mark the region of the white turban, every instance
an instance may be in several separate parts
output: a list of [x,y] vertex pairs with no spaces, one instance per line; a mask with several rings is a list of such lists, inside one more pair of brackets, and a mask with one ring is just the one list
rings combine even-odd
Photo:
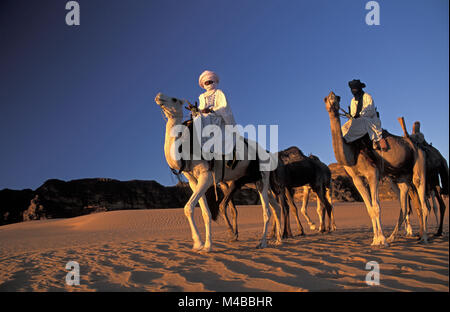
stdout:
[[210,80],[215,82],[216,84],[219,83],[219,78],[216,73],[213,72],[208,70],[206,70],[200,75],[199,80],[199,84],[201,88],[204,88],[204,82],[208,81]]

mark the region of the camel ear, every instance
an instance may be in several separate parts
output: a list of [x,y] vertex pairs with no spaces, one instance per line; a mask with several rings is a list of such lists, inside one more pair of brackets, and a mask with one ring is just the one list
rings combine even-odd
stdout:
[[327,97],[325,97],[324,100],[325,104],[327,101]]

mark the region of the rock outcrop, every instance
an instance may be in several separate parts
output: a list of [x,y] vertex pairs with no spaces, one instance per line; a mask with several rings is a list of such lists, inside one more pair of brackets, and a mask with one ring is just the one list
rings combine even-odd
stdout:
[[[20,190],[5,189],[0,191],[0,225],[24,221],[51,218],[64,218],[78,216],[102,211],[133,209],[176,208],[183,207],[192,193],[190,189],[186,183],[179,183],[174,186],[164,186],[155,181],[134,180],[128,181],[120,181],[112,179],[98,178],[73,180],[67,182],[55,179],[48,180],[41,186],[34,191],[30,189]],[[329,167],[332,173],[333,185],[333,201],[362,201],[350,178],[346,174],[342,166],[330,163]],[[252,205],[260,203],[259,196],[255,190],[245,187],[234,194],[233,200],[236,205]],[[380,200],[391,200],[396,199],[388,184],[384,182],[381,185]],[[302,188],[296,188],[294,198],[298,203],[302,198]]]

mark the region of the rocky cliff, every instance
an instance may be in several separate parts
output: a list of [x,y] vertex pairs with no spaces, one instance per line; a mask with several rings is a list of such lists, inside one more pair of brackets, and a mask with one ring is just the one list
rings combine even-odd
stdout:
[[[124,209],[139,209],[174,208],[183,207],[191,194],[190,188],[184,182],[174,186],[166,187],[155,181],[134,180],[130,181],[121,181],[110,179],[98,178],[94,179],[80,179],[67,182],[55,179],[48,180],[41,186],[34,191],[30,189],[22,190],[13,190],[5,189],[0,191],[0,225],[30,220],[49,218],[61,218],[72,217],[97,212]],[[333,201],[361,201],[360,196],[342,167],[336,164],[330,164],[333,181]],[[254,189],[243,188],[235,194],[233,199],[236,205],[250,205],[259,203],[259,196]],[[395,195],[390,190],[388,184],[382,182],[380,200],[390,200],[395,199]],[[302,201],[302,188],[296,188],[294,198],[297,202]],[[315,201],[315,195],[310,199]]]

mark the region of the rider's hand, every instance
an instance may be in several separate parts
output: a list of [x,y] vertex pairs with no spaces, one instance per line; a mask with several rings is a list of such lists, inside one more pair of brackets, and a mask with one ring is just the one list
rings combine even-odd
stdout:
[[209,113],[213,111],[209,108],[206,108],[200,111],[203,113]]

